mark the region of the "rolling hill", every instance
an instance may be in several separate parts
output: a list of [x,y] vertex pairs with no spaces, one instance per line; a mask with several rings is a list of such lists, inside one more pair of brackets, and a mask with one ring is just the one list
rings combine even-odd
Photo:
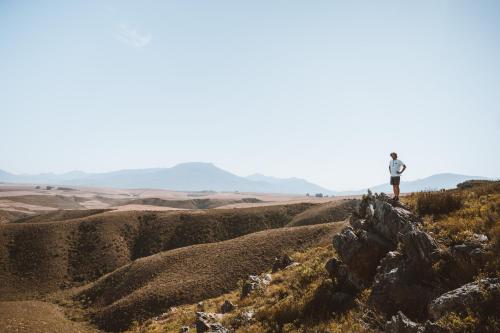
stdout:
[[[10,328],[5,332],[17,332],[20,326],[31,332],[50,332],[50,327],[66,332],[95,332],[88,320],[102,329],[115,331],[125,329],[135,320],[142,320],[161,313],[170,306],[194,302],[219,295],[236,288],[239,282],[250,274],[259,274],[270,269],[275,257],[316,244],[329,244],[331,237],[345,225],[343,221],[350,212],[348,207],[356,204],[356,200],[343,200],[337,205],[304,203],[232,209],[218,209],[175,211],[148,211],[63,210],[44,213],[0,225],[0,325]],[[76,321],[68,312],[80,313]],[[36,313],[30,316],[29,308]]]
[[[92,215],[60,221],[61,215],[43,214],[39,218],[33,217],[22,223],[0,223],[0,300],[14,300],[27,296],[42,295],[60,288],[72,286],[91,281],[136,259],[164,251],[195,244],[222,241],[262,230],[284,227],[298,214],[311,207],[311,204],[295,204],[224,210],[152,212],[136,211],[116,212],[112,211],[106,212],[92,211]],[[66,215],[70,218],[77,216],[74,211]]]

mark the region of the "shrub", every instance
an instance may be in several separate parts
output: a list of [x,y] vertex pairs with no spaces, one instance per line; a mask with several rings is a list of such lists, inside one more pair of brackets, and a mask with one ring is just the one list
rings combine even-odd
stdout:
[[418,214],[423,215],[438,215],[447,214],[461,208],[463,203],[463,197],[458,193],[453,193],[448,191],[444,191],[434,192],[426,191],[428,192],[420,192],[415,194],[415,208]]

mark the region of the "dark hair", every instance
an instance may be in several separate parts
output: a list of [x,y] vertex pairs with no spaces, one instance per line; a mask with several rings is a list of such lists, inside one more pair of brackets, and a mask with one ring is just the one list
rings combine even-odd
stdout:
[[397,159],[397,153],[395,152],[391,152],[390,156],[392,157],[393,154]]

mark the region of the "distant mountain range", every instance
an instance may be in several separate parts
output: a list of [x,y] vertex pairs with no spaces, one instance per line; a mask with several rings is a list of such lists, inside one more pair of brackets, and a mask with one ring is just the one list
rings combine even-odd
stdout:
[[254,175],[247,177],[241,177],[219,168],[211,163],[192,162],[179,164],[170,168],[138,169],[123,170],[103,173],[88,173],[77,171],[61,174],[15,175],[0,170],[0,182],[22,183],[71,185],[123,188],[155,188],[185,191],[201,191],[206,190],[275,193],[303,194],[308,193],[330,193],[328,189],[298,178],[281,179],[259,175]]
[[[321,193],[331,195],[352,195],[365,193],[367,189],[362,189],[354,191],[333,191],[299,178],[280,178],[265,176],[261,174],[254,174],[247,177],[241,177],[217,167],[211,163],[192,162],[179,164],[170,168],[132,169],[101,173],[88,173],[80,171],[73,171],[61,174],[48,173],[33,175],[24,174],[16,175],[0,170],[0,182],[42,184],[124,188],[154,188],[184,191],[202,191],[206,190],[219,191],[228,191],[301,194],[310,193],[310,194]],[[438,174],[422,179],[402,183],[402,191],[409,192],[430,189],[453,188],[459,183],[471,179],[487,179],[484,177],[480,177],[446,173],[448,174]],[[387,183],[370,187],[373,192],[390,192],[391,188]]]

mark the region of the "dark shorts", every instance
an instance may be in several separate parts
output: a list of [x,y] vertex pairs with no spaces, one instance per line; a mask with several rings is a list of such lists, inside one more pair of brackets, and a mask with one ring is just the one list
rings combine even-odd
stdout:
[[400,183],[400,178],[399,176],[393,177],[391,175],[390,181],[390,185],[399,185]]

